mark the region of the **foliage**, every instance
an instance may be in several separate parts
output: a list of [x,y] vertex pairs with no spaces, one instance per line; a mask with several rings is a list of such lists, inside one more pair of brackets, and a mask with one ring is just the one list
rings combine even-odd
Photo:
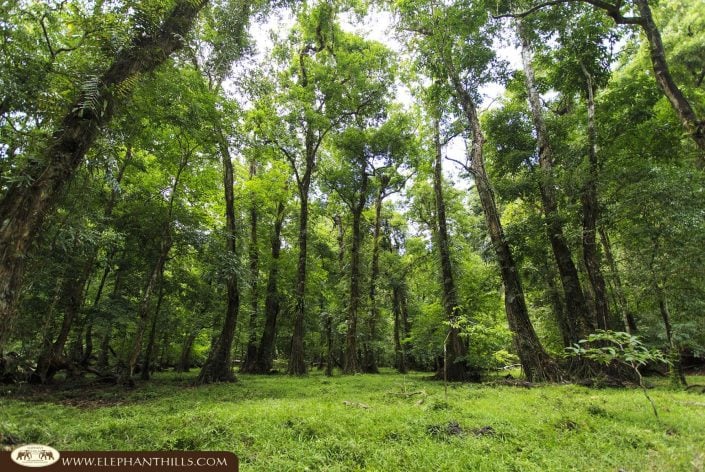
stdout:
[[638,337],[625,332],[616,332],[599,330],[573,346],[566,348],[570,355],[586,358],[605,365],[616,363],[624,364],[634,370],[638,377],[640,386],[643,390],[646,397],[653,407],[654,415],[659,417],[654,403],[650,397],[644,384],[640,368],[650,363],[658,363],[669,364],[668,360],[661,351],[649,348],[642,343]]

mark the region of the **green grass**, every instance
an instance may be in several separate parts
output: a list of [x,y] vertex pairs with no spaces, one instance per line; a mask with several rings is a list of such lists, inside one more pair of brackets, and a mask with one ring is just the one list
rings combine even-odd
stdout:
[[[0,431],[21,441],[47,444],[61,450],[229,450],[240,456],[242,470],[281,471],[319,470],[440,471],[566,471],[702,471],[705,460],[705,394],[669,390],[664,383],[650,391],[662,417],[658,421],[639,389],[593,389],[572,385],[555,385],[532,388],[467,384],[449,386],[446,399],[442,383],[425,381],[422,374],[399,375],[387,371],[379,375],[324,378],[318,371],[304,378],[239,375],[239,383],[198,387],[189,386],[192,376],[158,375],[155,380],[128,392],[116,387],[85,387],[38,390],[23,386],[4,386],[0,404]],[[479,434],[485,426],[491,427],[490,434]],[[692,378],[691,382],[705,383],[705,378]]]

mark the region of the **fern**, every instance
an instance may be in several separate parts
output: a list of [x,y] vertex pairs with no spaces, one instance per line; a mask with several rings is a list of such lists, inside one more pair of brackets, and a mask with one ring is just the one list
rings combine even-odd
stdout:
[[80,116],[83,116],[85,111],[89,111],[97,115],[101,107],[100,81],[98,76],[91,76],[80,86],[81,94],[81,100],[78,107]]
[[117,97],[122,98],[127,98],[132,92],[136,86],[139,81],[140,74],[134,74],[115,86],[115,92]]

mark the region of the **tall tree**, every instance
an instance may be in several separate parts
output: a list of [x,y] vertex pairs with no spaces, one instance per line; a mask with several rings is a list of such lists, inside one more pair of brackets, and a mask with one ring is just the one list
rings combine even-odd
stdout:
[[[661,35],[661,31],[655,21],[649,0],[634,0],[630,2],[617,1],[613,3],[603,0],[575,0],[584,2],[602,10],[619,25],[638,25],[646,37],[649,48],[649,55],[657,85],[676,113],[684,129],[688,133],[699,150],[697,161],[699,167],[705,167],[705,121],[699,116],[688,98],[677,84],[672,75]],[[496,17],[506,17],[523,18],[547,6],[563,2],[548,1],[540,3],[520,13],[510,13]]]
[[456,289],[455,278],[451,259],[449,234],[447,226],[446,208],[443,192],[443,177],[442,168],[443,156],[440,133],[440,117],[434,116],[432,125],[433,129],[434,157],[433,170],[433,183],[436,218],[436,241],[438,248],[442,294],[442,304],[445,317],[449,324],[448,333],[444,342],[444,357],[443,370],[437,374],[439,378],[455,381],[469,380],[476,376],[470,369],[467,357],[468,351],[467,341],[460,336],[460,325],[461,319],[464,315],[463,310],[459,303]]
[[27,185],[18,182],[8,188],[0,204],[0,314],[0,351],[4,346],[14,322],[16,304],[22,279],[25,258],[36,235],[40,232],[43,221],[82,162],[86,154],[97,138],[101,127],[110,122],[116,110],[117,103],[124,98],[124,84],[140,75],[151,71],[166,61],[173,52],[183,46],[184,40],[199,12],[206,4],[208,0],[178,0],[174,7],[164,18],[155,34],[136,33],[131,45],[119,50],[112,63],[100,77],[90,91],[84,90],[73,103],[52,134],[40,159],[33,159],[22,172],[31,184]]
[[[282,49],[291,54],[288,69],[281,74],[279,86],[284,92],[273,103],[270,98],[262,97],[258,132],[266,141],[275,146],[290,163],[297,187],[299,200],[298,262],[296,275],[294,319],[288,370],[291,375],[303,375],[307,372],[304,347],[310,192],[321,146],[331,131],[342,128],[357,116],[363,116],[375,109],[380,98],[384,93],[386,81],[377,81],[390,67],[389,51],[380,44],[364,40],[356,35],[344,32],[336,23],[337,5],[322,3],[309,9],[305,8],[299,16],[292,43]],[[278,110],[287,110],[284,115],[277,119]]]
[[229,262],[226,277],[226,310],[221,331],[215,342],[211,347],[208,358],[202,367],[198,377],[198,383],[226,382],[235,380],[231,364],[231,351],[240,305],[240,294],[237,274],[234,266],[238,253],[236,245],[236,238],[237,234],[235,214],[233,165],[228,143],[218,127],[220,135],[219,146],[222,161],[223,181],[225,200],[225,213],[226,221],[225,232],[226,252]]
[[418,11],[401,26],[417,34],[419,51],[424,61],[434,59],[427,67],[450,84],[452,95],[466,121],[472,141],[469,147],[469,164],[462,165],[474,178],[492,245],[498,262],[505,292],[505,311],[516,349],[527,377],[536,380],[558,380],[562,375],[556,364],[545,351],[535,331],[527,310],[526,301],[520,278],[519,268],[505,236],[491,183],[485,168],[484,153],[485,135],[481,125],[476,100],[476,87],[491,78],[486,71],[492,67],[494,56],[490,49],[491,36],[482,30],[486,13],[478,13],[461,7],[451,6],[441,14],[424,11],[424,17]]
[[546,124],[543,115],[544,111],[536,84],[529,35],[522,23],[518,21],[517,25],[521,44],[521,54],[528,99],[536,133],[539,164],[540,172],[538,184],[546,223],[546,230],[559,272],[568,312],[568,319],[571,329],[570,338],[572,343],[584,338],[592,331],[594,326],[580,282],[577,270],[573,261],[571,251],[564,234],[562,221],[559,213],[558,200],[554,186],[554,156]]

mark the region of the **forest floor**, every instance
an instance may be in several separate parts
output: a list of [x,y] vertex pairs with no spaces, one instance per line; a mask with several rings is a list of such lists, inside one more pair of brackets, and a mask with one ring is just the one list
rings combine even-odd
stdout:
[[[705,467],[705,394],[670,390],[665,379],[648,379],[658,385],[648,391],[659,409],[658,420],[640,389],[595,389],[572,385],[550,385],[531,388],[476,384],[451,384],[445,394],[443,383],[423,380],[429,374],[413,373],[405,376],[388,371],[378,375],[338,376],[327,378],[317,371],[304,378],[240,375],[238,383],[191,387],[195,374],[164,373],[130,391],[112,386],[60,385],[50,389],[20,385],[0,387],[0,442],[48,444],[60,450],[228,450],[240,456],[242,471],[299,471],[303,470],[456,471],[703,471]],[[705,377],[690,377],[690,382],[705,383]]]

